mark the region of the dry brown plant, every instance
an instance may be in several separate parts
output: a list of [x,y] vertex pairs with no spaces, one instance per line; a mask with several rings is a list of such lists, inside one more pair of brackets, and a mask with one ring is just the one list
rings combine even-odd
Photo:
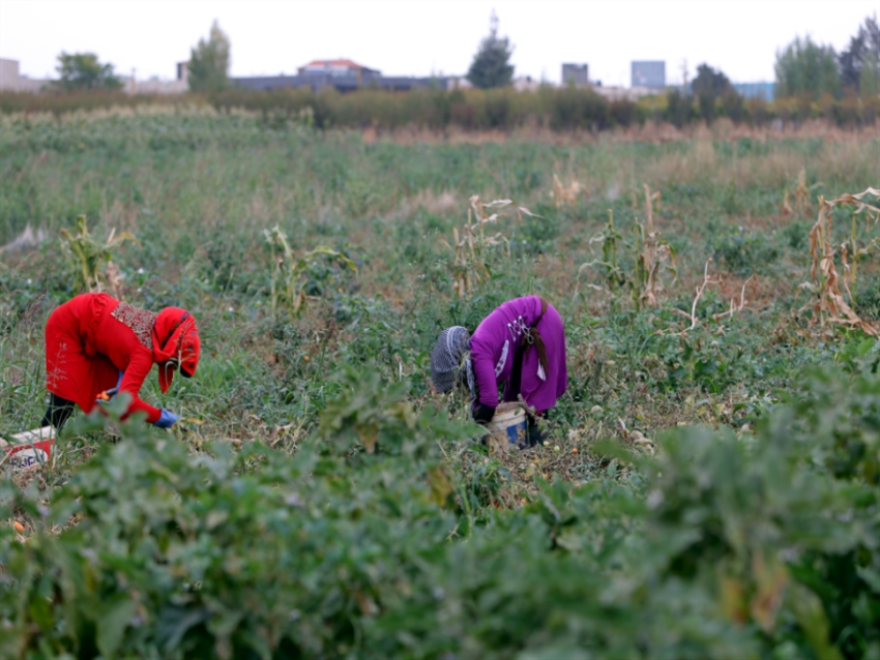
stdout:
[[75,230],[61,229],[61,249],[68,261],[75,291],[82,293],[99,293],[104,291],[106,278],[110,278],[113,289],[118,291],[120,284],[120,276],[117,267],[110,268],[112,252],[123,242],[130,241],[140,246],[139,242],[131,232],[122,232],[117,236],[114,227],[110,232],[109,237],[103,242],[89,232],[85,214],[76,218]]
[[788,190],[784,191],[781,213],[784,216],[791,216],[793,212],[790,202],[790,195]]
[[637,242],[637,256],[635,272],[635,284],[634,297],[638,307],[642,302],[650,307],[656,307],[658,300],[658,295],[661,288],[660,277],[661,269],[667,270],[673,274],[673,282],[677,277],[675,254],[673,248],[665,241],[659,240],[659,231],[655,230],[653,220],[654,202],[660,203],[660,191],[652,192],[648,185],[644,184],[646,212],[646,221],[645,225],[638,224]]
[[[712,261],[711,257],[705,262],[702,282],[695,288],[695,294],[690,313],[677,309],[671,310],[691,321],[691,326],[676,334],[684,335],[698,327],[699,321],[696,311],[699,303],[708,287],[712,285],[719,285],[724,282],[719,276],[709,276],[709,266]],[[747,306],[746,293],[748,285],[756,276],[752,275],[742,284],[739,301],[734,296],[730,301],[727,312],[717,313],[712,316],[713,320],[718,321],[728,317],[732,319],[737,314],[743,311]]]
[[803,168],[799,171],[798,178],[798,184],[794,192],[795,200],[795,209],[799,215],[804,215],[812,212],[811,193],[814,189],[823,185],[820,181],[807,187],[806,178],[806,172]]
[[510,244],[506,236],[500,232],[489,235],[486,231],[486,224],[496,224],[501,216],[508,213],[516,213],[521,220],[523,215],[535,216],[529,210],[508,199],[495,200],[484,204],[478,195],[473,195],[470,199],[467,222],[459,233],[458,228],[453,228],[453,241],[451,245],[442,238],[442,243],[453,252],[452,272],[453,276],[453,292],[460,298],[470,295],[490,277],[489,260],[492,251],[498,246],[504,245],[509,258]]
[[699,322],[696,312],[699,302],[704,294],[709,285],[720,284],[721,281],[718,277],[709,277],[709,265],[712,260],[711,257],[705,262],[704,269],[703,280],[696,288],[695,295],[690,314],[682,310],[674,309],[672,311],[690,320],[692,324],[679,334],[684,334],[696,328]]
[[553,189],[552,194],[556,207],[560,208],[567,205],[574,205],[579,195],[583,194],[585,195],[589,193],[587,187],[574,179],[568,186],[563,185],[557,174],[553,174]]
[[729,316],[731,319],[738,313],[742,311],[746,308],[746,298],[745,296],[748,284],[755,278],[754,273],[744,282],[741,289],[739,302],[737,302],[735,297],[731,299],[728,311],[722,313],[714,314],[713,319],[717,321]]
[[[878,328],[859,317],[840,291],[840,279],[835,262],[836,255],[841,254],[841,262],[845,275],[843,283],[852,304],[851,286],[855,284],[855,268],[851,268],[847,260],[847,247],[845,242],[836,248],[832,243],[832,227],[831,210],[840,205],[852,206],[854,217],[864,212],[867,218],[874,216],[874,225],[880,218],[880,209],[862,200],[867,196],[880,197],[880,189],[868,188],[859,194],[847,193],[829,201],[819,196],[819,217],[809,233],[811,262],[810,282],[802,283],[797,290],[809,290],[814,296],[812,301],[800,308],[799,313],[809,309],[813,311],[812,324],[819,323],[822,328],[829,324],[859,327],[870,336],[880,336]],[[854,250],[854,256],[866,254],[879,242],[875,239],[861,250]],[[855,246],[855,219],[851,246]]]

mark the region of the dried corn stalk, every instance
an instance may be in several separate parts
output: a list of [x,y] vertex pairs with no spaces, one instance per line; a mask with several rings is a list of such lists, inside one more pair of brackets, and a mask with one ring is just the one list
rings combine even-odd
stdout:
[[[814,189],[823,185],[821,181],[807,187],[805,169],[800,169],[798,176],[798,184],[794,191],[795,201],[795,209],[798,214],[802,216],[812,212],[811,193]],[[788,192],[786,190],[783,203],[783,214],[791,214],[791,208],[789,202]]]
[[[679,333],[682,337],[698,326],[699,320],[696,314],[697,307],[707,288],[711,285],[718,285],[722,283],[722,279],[716,276],[709,276],[709,266],[712,261],[711,256],[705,263],[703,282],[695,288],[695,295],[690,313],[675,308],[671,311],[684,317],[691,321],[691,325]],[[717,322],[726,317],[733,319],[735,315],[746,308],[746,288],[755,275],[751,275],[742,285],[739,303],[734,296],[730,301],[727,312],[713,314],[712,318]]]
[[[840,253],[845,275],[844,286],[852,303],[851,288],[845,277],[849,274],[854,285],[855,270],[850,268],[847,259],[847,247],[845,243],[836,248],[832,245],[832,222],[830,212],[835,206],[846,205],[854,207],[854,216],[865,212],[867,218],[874,214],[875,225],[880,215],[880,209],[863,201],[864,196],[880,197],[880,190],[869,188],[858,194],[844,194],[828,202],[820,195],[818,219],[809,234],[812,262],[810,273],[811,282],[802,283],[797,290],[805,289],[813,293],[814,299],[798,311],[813,309],[813,322],[819,322],[823,327],[828,323],[860,328],[867,334],[880,337],[880,331],[874,326],[860,318],[847,302],[840,290],[840,280],[835,262],[836,255]],[[854,250],[854,254],[865,254],[876,242],[876,240],[861,250]]]
[[638,224],[636,249],[637,253],[634,282],[633,297],[638,308],[643,303],[650,307],[656,306],[659,291],[662,287],[660,280],[661,270],[667,270],[673,274],[673,282],[677,277],[675,254],[673,248],[665,241],[659,240],[659,232],[654,230],[653,219],[653,203],[660,200],[660,191],[652,193],[649,186],[645,183],[646,225]]
[[788,216],[792,215],[793,211],[790,202],[790,194],[788,190],[784,191],[781,213],[784,216]]
[[85,214],[76,218],[76,233],[72,233],[65,229],[61,230],[61,248],[67,259],[72,271],[74,288],[77,292],[95,293],[104,291],[104,277],[101,271],[107,271],[112,284],[119,286],[119,273],[111,259],[112,250],[128,239],[141,246],[135,236],[126,231],[115,237],[115,229],[112,229],[106,241],[101,242],[89,233]]
[[603,273],[610,290],[614,291],[625,283],[629,286],[637,310],[644,304],[652,308],[658,304],[658,296],[663,287],[660,281],[662,272],[667,271],[673,275],[673,282],[677,277],[676,263],[674,250],[668,242],[659,240],[659,232],[655,230],[653,222],[653,203],[660,200],[660,192],[651,192],[649,185],[645,185],[646,220],[645,224],[638,223],[635,228],[636,236],[635,244],[625,243],[627,247],[635,250],[635,265],[631,273],[625,273],[618,263],[618,246],[624,243],[622,237],[616,230],[613,223],[613,216],[609,210],[609,221],[604,230],[589,241],[591,246],[595,243],[602,243],[602,257],[583,264],[579,268],[579,274],[588,268],[598,266]]
[[579,267],[578,276],[588,268],[598,267],[601,271],[610,291],[615,292],[627,282],[627,275],[620,266],[618,257],[619,245],[624,244],[624,239],[614,226],[613,210],[609,209],[609,220],[602,232],[591,238],[589,242],[590,249],[595,243],[601,243],[602,257],[586,262]]
[[467,222],[459,232],[458,228],[453,228],[453,245],[442,239],[444,245],[453,251],[452,273],[453,277],[453,292],[460,298],[470,295],[490,277],[489,259],[496,246],[505,245],[508,256],[510,256],[509,240],[502,233],[486,234],[486,224],[496,224],[500,216],[515,210],[520,217],[524,214],[533,215],[528,209],[514,204],[511,200],[503,199],[483,204],[477,194],[470,198]]
[[566,205],[574,205],[578,195],[582,193],[588,193],[588,189],[581,183],[573,180],[569,186],[564,186],[558,176],[554,172],[553,179],[553,196],[556,207],[559,208]]

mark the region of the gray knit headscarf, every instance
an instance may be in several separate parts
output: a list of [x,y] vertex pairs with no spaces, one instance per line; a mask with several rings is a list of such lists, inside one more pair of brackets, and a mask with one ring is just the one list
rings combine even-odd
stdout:
[[433,350],[431,358],[431,375],[434,386],[437,392],[442,393],[448,392],[453,388],[464,368],[471,397],[475,398],[475,384],[469,346],[469,334],[465,327],[453,326],[442,331]]

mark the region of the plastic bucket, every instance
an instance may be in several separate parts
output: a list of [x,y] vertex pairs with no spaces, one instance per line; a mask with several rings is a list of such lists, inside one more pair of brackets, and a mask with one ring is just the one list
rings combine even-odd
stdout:
[[50,427],[44,427],[12,436],[13,443],[2,442],[1,448],[7,455],[6,459],[11,467],[17,471],[25,471],[33,469],[41,465],[48,465],[51,458],[52,451],[54,447],[54,429]]
[[488,430],[500,443],[505,444],[509,447],[515,447],[522,449],[528,447],[526,411],[517,403],[503,403],[497,408],[492,420],[487,426]]
[[26,471],[41,465],[47,465],[51,457],[51,451],[54,444],[54,440],[48,440],[28,445],[18,446],[8,450],[9,458],[9,462],[14,470]]

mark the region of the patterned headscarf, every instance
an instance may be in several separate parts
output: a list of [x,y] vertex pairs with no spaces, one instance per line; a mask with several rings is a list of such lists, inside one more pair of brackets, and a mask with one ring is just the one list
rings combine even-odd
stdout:
[[[166,307],[158,314],[152,333],[154,361],[158,363],[160,388],[163,393],[167,391],[172,380],[175,368],[179,368],[185,377],[193,376],[197,368],[200,351],[200,340],[195,320],[190,313],[183,309],[175,307]],[[169,362],[173,357],[176,361]]]
[[436,392],[443,393],[450,391],[460,377],[463,369],[466,376],[471,398],[475,398],[475,383],[470,356],[469,343],[469,332],[462,326],[453,326],[442,331],[433,350],[431,358],[431,376]]

